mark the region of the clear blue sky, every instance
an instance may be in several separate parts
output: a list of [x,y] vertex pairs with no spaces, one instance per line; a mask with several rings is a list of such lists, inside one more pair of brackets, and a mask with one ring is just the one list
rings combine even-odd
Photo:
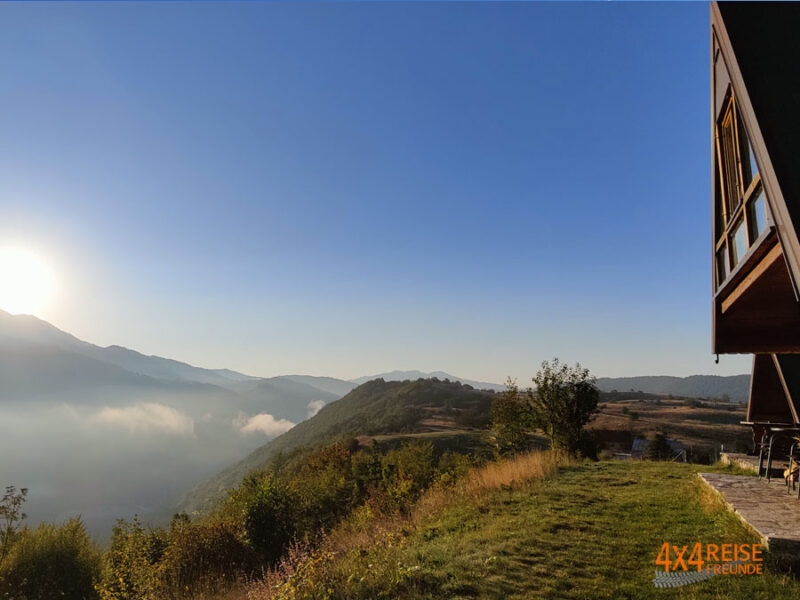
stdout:
[[709,50],[707,3],[649,4],[295,4],[235,3],[55,4],[0,4],[0,239],[35,249],[55,266],[58,293],[40,316],[90,342],[126,346],[211,367],[229,367],[264,376],[294,372],[350,377],[393,369],[443,369],[465,377],[503,381],[508,374],[527,381],[545,357],[581,362],[598,375],[736,373],[749,371],[749,358],[725,357],[716,366],[710,353]]

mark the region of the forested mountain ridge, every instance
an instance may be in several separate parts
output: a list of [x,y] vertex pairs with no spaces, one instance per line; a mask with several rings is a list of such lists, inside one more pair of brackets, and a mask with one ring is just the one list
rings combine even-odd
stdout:
[[464,427],[487,422],[493,393],[479,390],[457,382],[423,379],[412,381],[388,381],[378,379],[364,383],[340,399],[326,405],[314,416],[252,452],[246,457],[190,491],[177,507],[178,511],[199,512],[207,510],[230,489],[236,486],[246,475],[267,465],[269,461],[280,453],[288,453],[302,447],[312,447],[341,438],[396,433],[412,433],[427,429],[443,415]]

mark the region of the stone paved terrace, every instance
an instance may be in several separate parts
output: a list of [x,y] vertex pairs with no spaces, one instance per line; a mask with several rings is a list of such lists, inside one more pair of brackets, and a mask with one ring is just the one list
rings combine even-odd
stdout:
[[800,502],[797,498],[797,492],[788,495],[782,476],[769,482],[756,477],[728,475],[724,474],[700,473],[699,477],[714,490],[721,495],[726,504],[759,535],[770,550],[796,552],[800,551]]

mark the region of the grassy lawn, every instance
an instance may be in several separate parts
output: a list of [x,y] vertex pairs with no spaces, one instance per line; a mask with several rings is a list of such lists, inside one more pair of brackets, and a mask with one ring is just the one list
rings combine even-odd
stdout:
[[600,462],[565,468],[554,478],[511,489],[493,491],[476,502],[463,500],[436,513],[412,533],[403,548],[403,563],[418,566],[413,584],[391,597],[414,598],[593,598],[800,598],[800,584],[792,578],[769,571],[769,561],[764,576],[717,576],[708,581],[679,588],[656,589],[651,582],[659,549],[665,541],[677,545],[704,543],[755,543],[758,539],[697,480],[697,471],[734,471],[721,468],[669,463],[640,463]]

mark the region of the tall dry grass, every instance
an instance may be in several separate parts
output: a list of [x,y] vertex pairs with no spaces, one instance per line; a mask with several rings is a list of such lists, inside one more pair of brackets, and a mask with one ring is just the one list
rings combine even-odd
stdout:
[[535,451],[533,452],[494,462],[473,470],[468,474],[465,486],[466,491],[474,496],[493,490],[510,487],[530,481],[543,479],[553,476],[561,467],[568,466],[572,462],[568,455],[554,451]]

